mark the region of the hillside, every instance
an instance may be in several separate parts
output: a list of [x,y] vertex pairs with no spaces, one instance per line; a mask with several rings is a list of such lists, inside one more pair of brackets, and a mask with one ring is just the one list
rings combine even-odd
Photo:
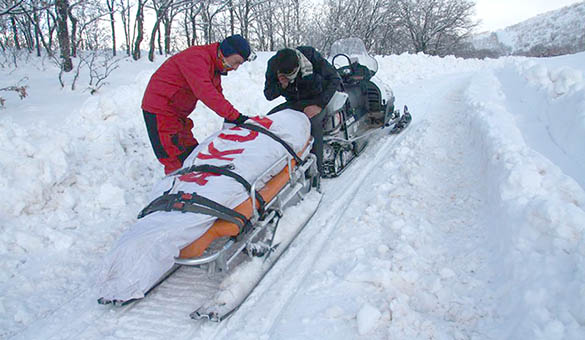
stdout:
[[585,2],[575,4],[542,14],[501,30],[482,33],[474,36],[471,42],[476,51],[488,56],[496,56],[513,55],[542,57],[569,54],[585,50]]

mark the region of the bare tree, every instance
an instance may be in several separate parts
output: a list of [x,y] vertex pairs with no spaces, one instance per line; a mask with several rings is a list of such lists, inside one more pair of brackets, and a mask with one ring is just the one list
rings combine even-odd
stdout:
[[96,93],[99,89],[107,83],[105,81],[112,72],[118,68],[120,59],[117,58],[104,51],[94,50],[84,60],[89,72],[89,90],[92,95]]
[[235,17],[234,4],[233,0],[228,0],[228,7],[229,15],[230,31],[230,35],[234,35],[235,33]]
[[187,46],[189,47],[195,45],[197,41],[197,17],[201,11],[203,7],[198,3],[194,4],[184,4],[183,17],[183,28],[184,34],[187,39]]
[[202,25],[204,34],[204,38],[206,43],[210,43],[215,40],[215,33],[214,20],[218,15],[224,11],[229,4],[229,2],[220,0],[210,0],[202,2],[202,8],[201,12],[202,20]]
[[[232,7],[230,9],[230,25],[233,26],[234,22],[233,14],[240,24],[240,31],[242,36],[247,39],[249,38],[249,34],[248,34],[250,26],[254,19],[256,7],[267,1],[265,0],[233,0],[229,2]],[[231,27],[231,34],[234,34],[235,32],[233,27]]]
[[123,26],[125,41],[126,52],[129,57],[131,54],[131,11],[132,5],[130,0],[118,0],[118,6],[121,19]]
[[475,6],[471,0],[396,0],[396,10],[399,17],[399,26],[403,27],[407,40],[408,38],[414,52],[421,52],[440,55],[448,53],[455,46],[465,38],[470,35],[473,29],[477,25],[471,20]]
[[[44,40],[41,27],[40,26],[40,18],[41,18],[39,14],[40,10],[38,8],[34,7],[33,6],[32,12],[32,16],[31,18],[29,14],[29,18],[34,25],[35,36],[36,48],[37,56],[40,57],[41,55],[41,41],[42,41],[44,45]],[[48,53],[52,55],[52,52]],[[46,44],[45,47],[46,49]]]
[[77,2],[72,5],[68,5],[67,15],[71,23],[70,25],[71,27],[70,37],[71,41],[70,46],[71,44],[71,53],[72,57],[76,57],[77,55],[77,44],[76,42],[77,32],[78,24],[77,26],[78,21],[77,17],[73,13],[73,8],[77,6],[80,2]]
[[4,1],[0,2],[0,17],[6,15],[12,15],[19,14],[21,13],[21,9],[20,7],[24,0],[18,0],[16,1]]
[[363,40],[368,49],[372,49],[375,44],[380,40],[381,27],[387,22],[392,14],[388,9],[389,0],[329,0],[327,4],[328,14],[322,19],[314,20],[317,26],[322,33],[318,35],[316,43],[324,50],[328,50],[333,42],[341,38],[354,37],[358,37]]
[[[108,14],[107,9],[103,7],[101,1],[95,0],[90,1],[86,0],[82,0],[70,5],[68,15],[71,21],[71,42],[72,56],[77,58],[77,50],[85,44],[89,43],[89,39],[94,39],[91,44],[96,46],[96,42],[94,38],[97,31],[101,30],[100,20]],[[101,40],[98,45],[102,45]]]
[[151,37],[149,45],[149,53],[148,57],[150,61],[154,61],[154,56],[155,40],[158,33],[160,39],[160,24],[162,23],[164,27],[165,39],[165,53],[170,53],[170,35],[172,22],[178,11],[182,10],[185,3],[192,4],[197,1],[189,0],[184,0],[180,1],[174,0],[152,0],[152,8],[155,12],[156,18],[153,28],[151,32]]
[[114,0],[106,0],[106,5],[108,10],[110,25],[112,41],[112,52],[113,56],[116,56],[116,51],[117,47],[116,44],[115,23],[115,13],[116,13],[115,9],[116,1]]
[[18,29],[16,23],[16,19],[14,15],[11,15],[10,18],[11,27],[13,35],[14,43],[15,47],[17,50],[21,48],[20,45],[19,38],[19,34]]
[[[27,92],[28,86],[26,85],[13,85],[15,86],[11,86],[0,88],[0,91],[9,91],[16,92],[19,97],[21,100],[25,98],[28,94]],[[4,105],[6,101],[4,98],[0,97],[0,108],[4,108]],[[24,78],[18,83],[20,83],[24,80],[28,80],[28,78]]]
[[68,0],[55,0],[55,4],[57,25],[57,33],[60,49],[60,56],[61,60],[60,63],[62,71],[69,72],[73,69],[73,65],[70,54],[70,39],[67,22],[69,4]]
[[133,47],[132,56],[134,60],[140,59],[141,53],[140,46],[144,38],[144,34],[143,30],[144,26],[144,8],[148,0],[138,0],[137,5],[136,19],[135,21],[134,32]]
[[276,5],[274,0],[269,0],[259,4],[259,5],[256,9],[257,21],[251,25],[251,29],[255,32],[258,43],[260,49],[265,50],[274,50],[276,41],[276,29],[274,12]]
[[[51,22],[55,17],[51,9],[54,9],[54,5],[42,0],[29,0],[27,1],[20,2],[18,9],[16,21],[20,26],[22,30],[29,49],[31,51],[36,48],[36,52],[37,56],[41,56],[41,47],[44,47],[50,57],[53,55],[51,38],[48,44],[44,35],[53,35],[56,28]],[[44,22],[46,25],[46,29],[43,29]],[[47,13],[51,13],[50,17]]]
[[[54,35],[56,33],[58,25],[57,24],[57,18],[54,12],[54,11],[49,8],[45,8],[46,20],[46,24],[48,33],[47,36],[47,43],[43,42],[45,47],[48,51],[53,49]],[[52,53],[48,54],[52,55]]]

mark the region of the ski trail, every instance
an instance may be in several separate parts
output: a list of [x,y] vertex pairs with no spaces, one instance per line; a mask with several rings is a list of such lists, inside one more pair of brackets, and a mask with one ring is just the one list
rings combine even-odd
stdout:
[[[366,303],[380,311],[380,318],[375,329],[368,333],[369,338],[457,338],[486,337],[480,323],[491,313],[488,279],[492,274],[486,264],[485,240],[488,230],[487,213],[483,208],[485,192],[472,141],[460,96],[467,83],[467,74],[435,82],[422,93],[413,86],[408,99],[414,119],[409,129],[396,137],[384,137],[370,145],[368,152],[360,157],[340,178],[326,182],[322,209],[238,312],[229,320],[208,334],[193,334],[201,339],[210,338],[268,339],[277,338],[328,338],[353,339],[358,338],[356,316]],[[388,194],[393,198],[387,207],[384,199]],[[372,266],[378,270],[376,275],[370,275]]]
[[193,321],[188,317],[194,306],[200,305],[216,292],[221,281],[222,275],[218,275],[212,278],[208,277],[207,272],[197,268],[187,267],[182,267],[172,275],[143,300],[135,304],[131,310],[114,319],[109,327],[115,326],[113,333],[116,339],[162,339],[167,338],[169,334],[175,334],[180,339],[184,333],[194,326]]
[[[198,326],[189,316],[194,306],[200,305],[215,294],[224,275],[217,275],[212,278],[208,277],[207,272],[194,267],[181,267],[172,275],[151,292],[145,299],[123,307],[104,306],[97,304],[92,291],[86,291],[83,297],[76,298],[49,317],[36,323],[25,331],[18,335],[14,339],[24,339],[39,338],[40,333],[44,339],[164,339],[170,334],[175,334],[177,339],[186,338],[181,335]],[[62,320],[69,320],[63,324]]]

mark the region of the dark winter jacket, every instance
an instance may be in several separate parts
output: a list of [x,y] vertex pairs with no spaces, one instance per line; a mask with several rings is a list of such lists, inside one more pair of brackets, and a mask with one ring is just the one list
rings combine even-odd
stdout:
[[282,95],[289,102],[305,102],[310,105],[317,105],[324,108],[340,85],[341,80],[335,68],[312,47],[306,46],[300,46],[296,48],[310,61],[313,66],[313,73],[309,75],[303,76],[300,71],[292,84],[290,82],[286,89],[283,89],[278,80],[276,65],[276,58],[274,55],[268,62],[264,92],[266,99],[272,100]]

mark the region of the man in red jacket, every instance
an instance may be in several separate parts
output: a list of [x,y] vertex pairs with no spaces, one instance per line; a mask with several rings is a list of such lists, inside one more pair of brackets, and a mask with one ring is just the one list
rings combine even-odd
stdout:
[[193,123],[189,116],[199,100],[227,121],[238,123],[244,122],[248,117],[237,111],[223,95],[220,75],[227,75],[228,71],[237,70],[239,66],[247,60],[253,60],[256,56],[251,50],[249,43],[241,35],[233,35],[225,39],[220,43],[191,47],[167,59],[152,76],[145,91],[142,103],[142,108],[150,140],[156,156],[165,168],[166,175],[182,167],[183,162],[198,144],[191,131]]

